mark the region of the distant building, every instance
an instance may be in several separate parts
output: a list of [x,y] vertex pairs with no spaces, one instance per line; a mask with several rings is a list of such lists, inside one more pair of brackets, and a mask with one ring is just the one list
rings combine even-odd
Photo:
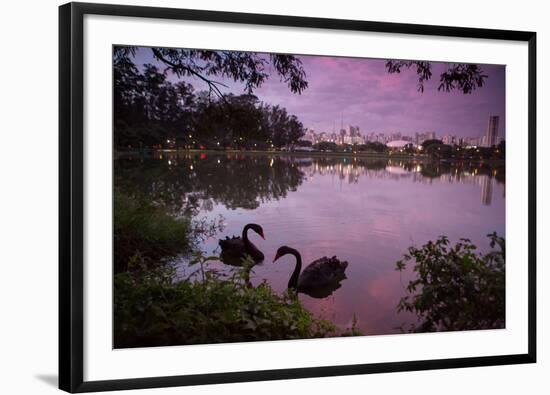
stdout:
[[387,145],[389,148],[398,149],[402,149],[408,147],[412,147],[416,146],[410,141],[406,140],[394,140],[389,142],[388,141]]
[[391,136],[388,137],[388,141],[397,141],[402,140],[402,136],[400,132],[396,132],[389,135]]
[[370,133],[366,135],[366,142],[372,142],[376,141],[376,133],[374,132],[370,132]]
[[312,144],[316,144],[317,142],[317,136],[314,130],[315,129],[307,129],[305,132],[304,136],[301,138],[306,141],[310,141]]
[[344,144],[345,142],[345,138],[347,134],[347,131],[343,128],[341,128],[339,134],[339,138],[337,143],[340,144]]
[[351,137],[355,137],[360,136],[360,127],[358,126],[354,126],[350,125],[349,128],[349,134]]
[[421,145],[424,141],[436,139],[436,133],[432,131],[429,132],[420,133],[416,133],[415,136],[415,142],[417,145]]
[[442,142],[445,144],[450,145],[454,145],[459,144],[459,141],[455,135],[446,135],[442,138]]
[[346,134],[344,137],[344,143],[349,144],[363,144],[364,140],[360,132],[360,130],[359,126],[354,126],[350,125]]
[[480,143],[480,139],[476,137],[465,137],[463,140],[463,145],[472,147],[481,145]]
[[375,140],[376,142],[383,143],[385,144],[387,140],[385,134],[383,133],[378,133]]

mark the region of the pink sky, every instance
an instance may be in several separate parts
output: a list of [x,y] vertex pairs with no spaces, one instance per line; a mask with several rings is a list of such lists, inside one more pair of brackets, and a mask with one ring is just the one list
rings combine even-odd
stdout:
[[[461,137],[476,137],[484,134],[489,115],[501,116],[499,136],[504,136],[505,94],[505,65],[480,65],[488,78],[485,85],[471,94],[464,94],[458,91],[446,92],[437,90],[440,73],[447,67],[447,63],[434,63],[432,79],[426,83],[424,93],[418,92],[416,74],[414,69],[404,71],[400,74],[388,74],[385,68],[385,59],[374,59],[316,56],[300,56],[310,85],[302,94],[293,94],[276,73],[254,92],[262,101],[283,106],[302,121],[305,127],[312,128],[319,132],[332,132],[334,125],[338,131],[343,116],[344,125],[358,125],[363,133],[376,132],[398,132],[413,136],[415,132],[434,131],[441,137],[446,134],[454,134]],[[244,85],[221,79],[230,88],[225,91],[238,94],[243,92]],[[152,62],[150,52],[145,49],[140,50],[136,59],[136,63]],[[198,79],[186,78],[198,91],[206,88]]]

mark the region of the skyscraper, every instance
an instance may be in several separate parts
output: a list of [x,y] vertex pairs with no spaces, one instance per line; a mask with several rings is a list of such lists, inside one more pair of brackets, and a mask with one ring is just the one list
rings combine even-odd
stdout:
[[487,129],[485,136],[484,141],[486,147],[490,147],[497,144],[498,142],[499,116],[490,116],[489,119]]

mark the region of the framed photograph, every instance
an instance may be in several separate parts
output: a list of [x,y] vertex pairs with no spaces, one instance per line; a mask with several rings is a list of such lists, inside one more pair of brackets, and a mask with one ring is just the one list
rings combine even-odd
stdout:
[[59,383],[62,390],[80,392],[528,363],[536,362],[536,167],[536,33],[528,32],[99,4],[70,3],[60,7],[59,57],[60,137]]

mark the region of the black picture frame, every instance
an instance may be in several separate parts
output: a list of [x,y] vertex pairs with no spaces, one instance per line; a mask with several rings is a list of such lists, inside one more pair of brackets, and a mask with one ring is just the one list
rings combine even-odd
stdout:
[[[536,33],[532,32],[362,21],[197,10],[81,3],[69,3],[59,7],[59,388],[69,392],[84,392],[256,381],[374,373],[531,363],[536,362]],[[524,354],[365,364],[207,374],[203,374],[96,381],[83,381],[83,286],[84,282],[83,263],[84,204],[83,185],[84,170],[83,165],[84,142],[83,129],[83,19],[86,14],[230,23],[359,31],[516,41],[528,43],[528,229],[528,352]]]

